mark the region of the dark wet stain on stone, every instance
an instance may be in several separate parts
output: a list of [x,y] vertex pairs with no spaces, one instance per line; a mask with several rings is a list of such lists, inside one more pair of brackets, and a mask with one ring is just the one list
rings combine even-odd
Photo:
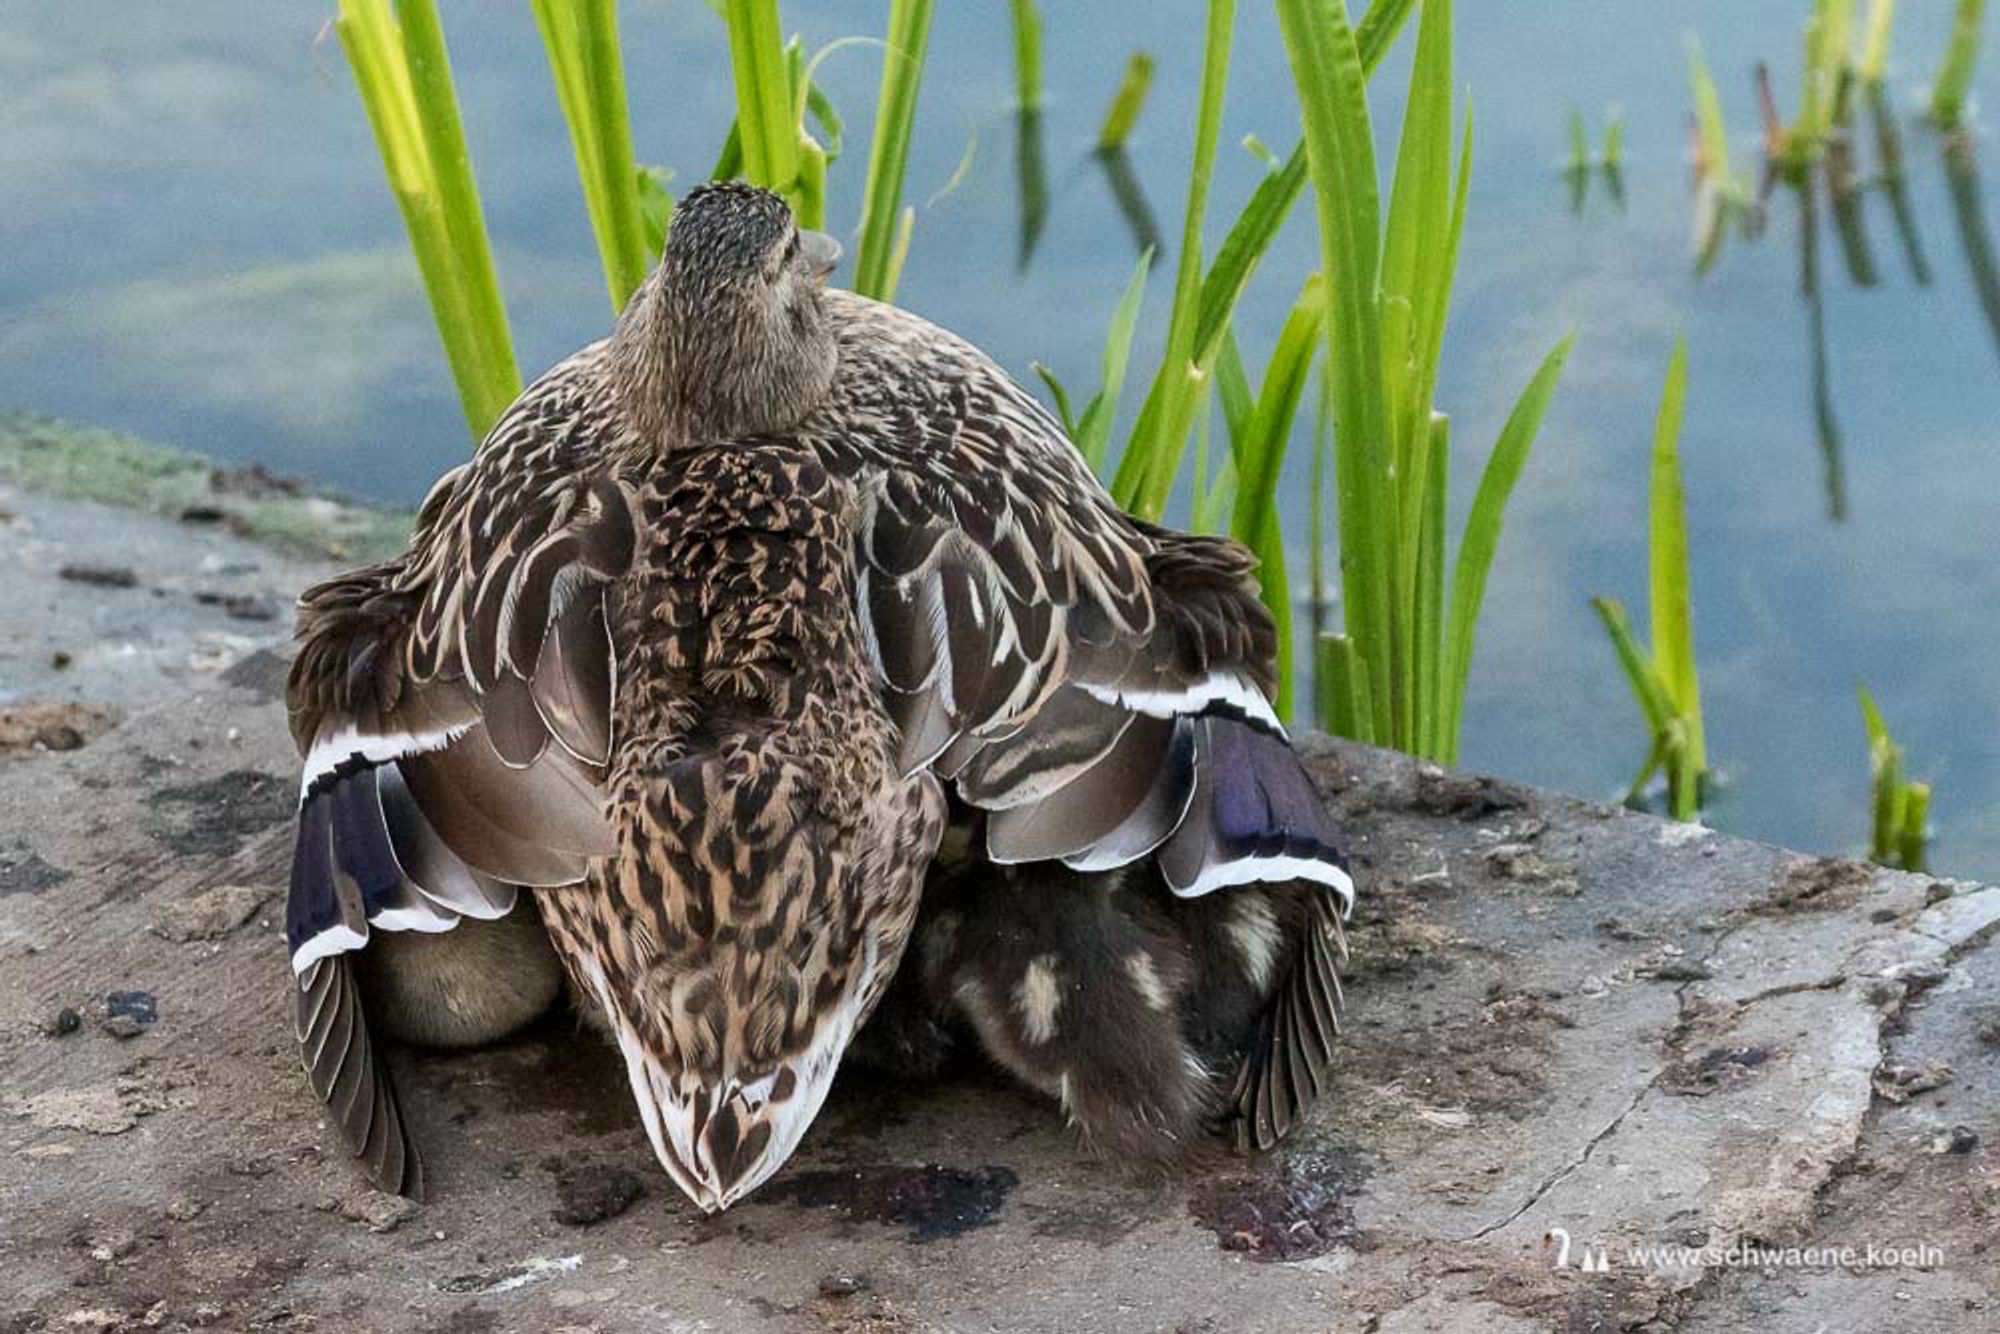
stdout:
[[1857,902],[1875,879],[1875,869],[1863,863],[1839,858],[1800,858],[1789,865],[1771,896],[1756,906],[1756,911],[1767,913],[1786,913],[1845,909]]
[[571,1226],[586,1227],[607,1221],[624,1213],[645,1193],[643,1183],[635,1173],[624,1168],[605,1164],[587,1164],[561,1171],[556,1182],[559,1204],[554,1214],[556,1221]]
[[1035,1236],[1105,1246],[1115,1244],[1146,1222],[1159,1216],[1166,1205],[1157,1191],[1133,1190],[1099,1193],[1049,1204],[1029,1204],[1025,1206],[1032,1221]]
[[47,862],[38,855],[22,849],[14,852],[0,852],[0,897],[37,893],[62,883],[71,877],[71,873]]
[[64,580],[101,588],[126,589],[134,588],[139,584],[136,572],[128,567],[90,564],[86,563],[70,563],[59,567],[58,577]]
[[1528,805],[1528,795],[1522,790],[1488,777],[1467,776],[1427,767],[1419,770],[1411,807],[1420,813],[1469,821],[1481,819],[1506,811],[1522,809]]
[[[492,1066],[492,1073],[506,1090],[506,1110],[561,1114],[572,1132],[590,1137],[638,1131],[641,1125],[630,1095],[628,1078],[623,1060],[608,1043],[578,1040],[578,1017],[565,1007],[560,1006],[505,1043],[476,1053],[429,1062],[431,1069],[452,1082],[462,1061],[470,1068]],[[483,1067],[478,1083],[484,1084],[487,1072]]]
[[1754,1071],[1768,1062],[1771,1054],[1767,1049],[1754,1047],[1714,1048],[1696,1057],[1687,1058],[1669,1067],[1662,1077],[1662,1087],[1668,1092],[1685,1096],[1706,1096],[1715,1092],[1734,1088],[1746,1082]]
[[494,1312],[476,1305],[467,1305],[452,1311],[441,1320],[418,1326],[425,1334],[485,1334],[500,1328],[499,1316]]
[[204,590],[194,593],[194,600],[201,605],[220,607],[229,618],[253,621],[268,621],[276,619],[276,609],[268,602],[253,595]]
[[1357,1238],[1352,1209],[1343,1202],[1347,1187],[1331,1162],[1289,1165],[1275,1175],[1214,1181],[1198,1189],[1189,1201],[1188,1210],[1201,1226],[1215,1233],[1221,1249],[1241,1252],[1260,1262],[1290,1262],[1317,1257],[1342,1246],[1355,1246]]
[[250,692],[262,701],[275,700],[284,697],[290,665],[284,655],[269,649],[258,649],[240,658],[220,674],[224,683]]
[[187,823],[183,828],[152,831],[154,838],[175,851],[188,854],[226,855],[237,850],[248,837],[291,818],[296,797],[291,782],[256,770],[231,770],[204,782],[163,789],[148,799],[154,807],[185,807]]
[[830,1209],[850,1219],[906,1228],[909,1240],[920,1243],[956,1236],[994,1223],[1009,1193],[1018,1185],[1018,1175],[1004,1166],[964,1169],[928,1164],[919,1167],[879,1166],[797,1172],[780,1178],[764,1191],[766,1198],[788,1199],[806,1209]]
[[305,485],[300,480],[273,473],[259,462],[232,469],[211,468],[209,481],[211,489],[216,494],[241,496],[254,499],[265,499],[279,497],[297,497],[305,494]]

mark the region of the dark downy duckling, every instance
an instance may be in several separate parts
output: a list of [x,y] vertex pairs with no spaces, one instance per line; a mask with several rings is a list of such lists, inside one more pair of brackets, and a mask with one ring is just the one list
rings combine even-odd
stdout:
[[[304,1062],[342,1134],[380,1185],[414,1191],[422,1169],[366,1015],[421,1003],[424,986],[363,979],[355,966],[385,935],[504,918],[527,893],[569,978],[614,1034],[656,1157],[704,1210],[725,1208],[782,1166],[817,1113],[844,1053],[896,973],[945,824],[947,792],[985,814],[977,853],[995,866],[1061,863],[1098,894],[1143,883],[1169,896],[1222,903],[1249,886],[1304,881],[1313,902],[1298,957],[1331,959],[1332,928],[1353,892],[1333,826],[1269,705],[1274,637],[1243,547],[1141,524],[1118,511],[1046,411],[975,348],[906,312],[823,286],[838,247],[798,228],[776,196],[738,184],[697,187],[681,202],[663,258],[611,333],[531,384],[467,462],[432,489],[407,553],[316,587],[303,596],[289,702],[304,765],[288,921]],[[1290,985],[1260,1014],[1249,1066],[1294,1071],[1262,1096],[1296,1116],[1331,1051],[1288,1019]],[[1100,1082],[1113,1103],[1141,1074]],[[1185,985],[1160,951],[1161,987]],[[421,971],[446,955],[400,951]]]
[[1308,882],[1246,885],[1227,894],[1185,899],[1175,895],[1145,866],[1086,875],[1058,865],[1001,866],[976,858],[933,868],[904,968],[878,1013],[856,1041],[852,1059],[896,1075],[921,1078],[936,1075],[968,1040],[1016,1079],[1055,1100],[1084,1145],[1111,1162],[1162,1167],[1202,1153],[1219,1129],[1244,1148],[1270,1148],[1320,1091],[1338,1030],[1344,934],[1330,896]]

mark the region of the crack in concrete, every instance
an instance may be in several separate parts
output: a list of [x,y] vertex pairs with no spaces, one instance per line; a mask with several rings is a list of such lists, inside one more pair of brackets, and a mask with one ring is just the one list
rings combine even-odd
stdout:
[[[1672,1060],[1660,1065],[1617,1114],[1582,1146],[1580,1151],[1533,1189],[1526,1200],[1498,1220],[1456,1240],[1462,1243],[1483,1239],[1511,1225],[1589,1161],[1601,1143],[1613,1135],[1665,1077]],[[1851,978],[1845,965],[1838,973],[1811,981],[1780,984],[1727,1004],[1732,1017],[1762,1002],[1784,996],[1841,989]],[[1688,993],[1702,979],[1691,979],[1674,990],[1680,1019],[1676,1027],[1662,1042],[1664,1056],[1676,1053],[1688,1034],[1692,1017],[1688,1012]],[[1718,933],[1699,960],[1703,968],[1710,964],[1737,931],[1758,919],[1747,908]],[[1908,931],[1927,936],[1941,944],[1950,944],[1912,926],[1901,931],[1868,936],[1848,954],[1848,963],[1868,944]],[[2000,932],[2000,921],[1959,945],[1969,949]],[[1884,1026],[1901,1008],[1900,1004],[1892,1010],[1878,1011],[1877,1038],[1880,1043]],[[1859,1134],[1842,1162],[1851,1162],[1859,1152]],[[1829,1183],[1839,1172],[1839,1163],[1829,1167]],[[1953,949],[1946,959],[1954,961],[1961,950]]]
[[[1662,1061],[1610,1122],[1592,1136],[1574,1157],[1536,1187],[1522,1204],[1497,1221],[1456,1240],[1460,1243],[1483,1239],[1513,1223],[1587,1162],[1601,1143],[1613,1134],[1664,1078],[1672,1064],[1672,1059]],[[1663,1055],[1671,1057],[1678,1049],[1692,1022],[1688,1009],[1688,992],[1700,979],[1691,979],[1675,987],[1677,1019],[1674,1027],[1662,1041]],[[1735,932],[1753,919],[1748,909],[1737,914],[1714,938],[1697,963],[1705,969]]]
[[1453,1239],[1457,1244],[1483,1239],[1516,1221],[1558,1185],[1587,1163],[1599,1145],[1617,1131],[1621,1125],[1659,1083],[1666,1071],[1663,1067],[1654,1072],[1610,1122],[1592,1136],[1573,1159],[1561,1167],[1540,1184],[1522,1204],[1500,1219],[1466,1236]]

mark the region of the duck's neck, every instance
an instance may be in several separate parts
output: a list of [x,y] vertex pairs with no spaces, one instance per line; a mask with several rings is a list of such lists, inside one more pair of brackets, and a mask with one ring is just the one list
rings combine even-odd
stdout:
[[664,289],[658,273],[634,294],[609,338],[608,370],[633,449],[647,455],[790,430],[824,401],[833,384],[839,354],[835,340],[817,304],[804,321],[794,312],[777,314],[756,305],[693,308]]
[[692,442],[696,435],[677,393],[676,358],[664,301],[658,293],[656,278],[651,278],[630,297],[608,340],[608,371],[632,451],[653,456]]

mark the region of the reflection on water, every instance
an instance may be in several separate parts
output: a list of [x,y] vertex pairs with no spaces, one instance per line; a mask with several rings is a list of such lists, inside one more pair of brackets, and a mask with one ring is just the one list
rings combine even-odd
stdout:
[[1097,150],[1093,155],[1103,172],[1118,211],[1130,232],[1135,254],[1152,250],[1156,255],[1161,253],[1161,238],[1153,213],[1128,151],[1122,147]]
[[1971,134],[1960,131],[1942,137],[1943,160],[1955,218],[1966,261],[1997,350],[2000,350],[2000,267],[1996,267],[1992,242],[1984,218]]
[[[1842,76],[1828,135],[1812,153],[1788,154],[1766,67],[1759,63],[1754,74],[1766,154],[1761,189],[1755,202],[1736,199],[1732,183],[1714,177],[1697,154],[1694,203],[1695,271],[1697,278],[1710,273],[1732,233],[1749,242],[1761,237],[1770,197],[1781,190],[1796,198],[1800,254],[1799,291],[1805,305],[1813,419],[1820,453],[1827,517],[1838,524],[1849,516],[1844,446],[1834,401],[1821,256],[1819,188],[1822,180],[1848,283],[1856,289],[1874,288],[1882,281],[1870,241],[1866,203],[1872,190],[1884,197],[1914,285],[1927,289],[1932,280],[1908,186],[1899,121],[1880,85],[1862,91],[1874,135],[1875,175],[1865,179],[1858,159],[1852,77]],[[1963,130],[1936,135],[1953,213],[1973,285],[1996,347],[2000,351],[2000,269],[1985,221],[1972,135]]]
[[[1825,154],[1825,175],[1836,234],[1840,243],[1850,280],[1858,287],[1872,287],[1879,281],[1867,234],[1863,211],[1864,193],[1856,165],[1853,140],[1843,132],[1827,142]],[[1809,182],[1800,188],[1810,190]]]
[[[1647,444],[1665,349],[1679,331],[1691,340],[1691,394],[1683,440],[1710,745],[1736,780],[1717,800],[1724,828],[1823,852],[1854,851],[1868,829],[1866,753],[1853,710],[1854,678],[1872,682],[1917,770],[1937,777],[1938,864],[1974,875],[2000,865],[2000,563],[1990,553],[2000,522],[2000,299],[1994,275],[1991,147],[1944,144],[1912,115],[1951,24],[1948,4],[1900,6],[1887,86],[1851,90],[1852,139],[1814,168],[1811,202],[1774,182],[1767,230],[1755,193],[1697,195],[1715,251],[1700,282],[1687,266],[1687,34],[1695,32],[1739,115],[1759,56],[1790,82],[1811,0],[1681,0],[1671,5],[1545,0],[1457,6],[1458,76],[1477,115],[1469,210],[1437,399],[1452,416],[1454,527],[1535,356],[1573,326],[1579,340],[1509,515],[1478,638],[1463,753],[1470,766],[1589,794],[1614,795],[1633,744],[1630,701],[1587,604],[1590,592],[1643,581]],[[19,5],[0,31],[0,407],[33,407],[408,504],[465,453],[461,416],[373,144],[338,49],[315,44],[329,6],[182,0],[173,5]],[[907,179],[919,217],[898,300],[974,340],[1024,380],[1039,360],[1072,385],[1097,382],[1106,324],[1148,239],[1178,232],[1200,71],[1202,0],[1157,0],[1143,36],[1159,71],[1122,160],[1094,160],[1104,90],[1135,45],[1132,6],[1046,4],[1041,98],[1019,95],[1005,4],[938,5]],[[440,2],[523,370],[543,368],[605,331],[604,296],[568,141],[528,6]],[[619,7],[636,147],[684,188],[715,162],[733,108],[725,31],[704,0],[627,0]],[[1238,143],[1296,141],[1292,81],[1270,7],[1242,4],[1207,234],[1217,240],[1271,168]],[[1319,249],[1311,208],[1298,209],[1242,297],[1236,328],[1245,362],[1260,368]],[[820,65],[814,78],[845,116],[848,153],[829,176],[828,225],[847,233],[856,220],[880,62],[860,46]],[[1280,489],[1302,599],[1339,615],[1333,506],[1315,523],[1304,419]],[[1622,105],[1622,168],[1556,184],[1567,106]],[[882,28],[882,0],[781,0],[808,49]],[[1138,331],[1121,439],[1162,346],[1173,264],[1157,264]],[[1387,190],[1409,38],[1373,90]],[[983,153],[947,195],[970,130],[1012,123],[1012,153]],[[1987,109],[2000,104],[2000,40],[1989,39],[1976,90]]]
[[1015,116],[1017,189],[1020,221],[1016,271],[1026,271],[1047,219],[1049,201],[1042,116],[1038,107],[1021,107]]
[[[1842,441],[1833,405],[1828,364],[1825,312],[1819,269],[1818,204],[1810,173],[1786,181],[1786,187],[1796,195],[1799,206],[1799,234],[1801,246],[1800,290],[1807,309],[1809,345],[1811,350],[1813,412],[1821,455],[1829,518],[1838,523],[1848,516]],[[1865,282],[1857,276],[1856,283],[1869,286],[1875,281],[1870,268]],[[1866,255],[1865,240],[1860,240],[1860,254]],[[1853,216],[1853,226],[1859,227],[1858,210]],[[1851,269],[1856,251],[1849,249]]]
[[1904,166],[1900,131],[1884,90],[1878,83],[1868,87],[1865,96],[1875,134],[1878,169],[1877,181],[1889,203],[1892,217],[1913,282],[1920,287],[1929,287],[1931,274],[1924,252],[1909,194]]

